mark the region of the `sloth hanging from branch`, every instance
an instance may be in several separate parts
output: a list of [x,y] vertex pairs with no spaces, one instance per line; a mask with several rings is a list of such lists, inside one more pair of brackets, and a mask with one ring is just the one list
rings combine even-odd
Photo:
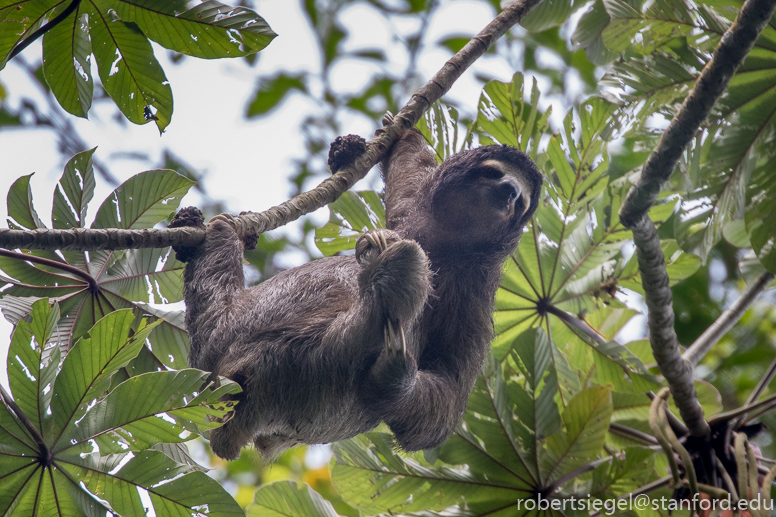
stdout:
[[[243,245],[229,216],[217,216],[207,225],[205,242],[198,247],[178,248],[179,258],[187,260],[184,278],[187,326],[191,341],[189,365],[233,379],[242,386],[233,418],[210,433],[213,453],[225,459],[237,459],[242,447],[252,441],[266,461],[295,445],[327,443],[356,436],[386,421],[403,449],[413,451],[435,447],[444,442],[459,422],[493,334],[492,311],[502,265],[517,244],[523,228],[537,207],[542,176],[527,155],[510,146],[486,146],[456,154],[438,166],[421,133],[411,128],[403,133],[381,164],[384,181],[387,229],[371,230],[357,240],[355,256],[327,257],[282,273],[254,287],[245,289],[242,265]],[[183,209],[170,224],[174,227],[203,224],[198,209]],[[255,237],[247,237],[246,246],[255,246]],[[386,126],[394,121],[390,113],[383,119]],[[333,145],[332,155],[347,152]]]
[[[264,212],[217,216],[206,226],[198,209],[182,209],[169,229],[129,229],[25,230],[0,229],[1,249],[96,250],[173,247],[186,260],[185,285],[188,330],[191,338],[190,365],[236,380],[243,388],[233,418],[211,433],[211,447],[222,458],[235,459],[243,446],[252,441],[267,460],[298,443],[325,443],[351,437],[387,422],[401,447],[411,451],[441,445],[459,422],[493,334],[492,321],[493,302],[503,262],[517,244],[523,228],[537,207],[542,176],[528,157],[512,147],[488,146],[457,154],[438,166],[422,136],[412,128],[431,104],[442,97],[467,68],[541,0],[519,0],[509,5],[415,94],[396,116],[386,115],[384,128],[360,148],[334,147],[332,170],[337,173],[314,189]],[[283,273],[255,287],[246,290],[241,266],[243,249],[255,246],[257,236],[332,202],[382,159],[388,229],[370,231],[357,241],[355,256],[325,258]],[[10,400],[0,388],[0,399]]]

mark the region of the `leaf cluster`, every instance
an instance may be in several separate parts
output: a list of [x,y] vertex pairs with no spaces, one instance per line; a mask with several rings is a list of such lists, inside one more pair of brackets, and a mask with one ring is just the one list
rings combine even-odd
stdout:
[[154,120],[161,133],[170,122],[173,110],[172,91],[161,66],[155,57],[150,40],[181,54],[208,59],[245,56],[258,52],[269,44],[276,35],[261,16],[244,7],[233,7],[211,0],[192,6],[185,0],[162,1],[154,0],[3,0],[0,4],[0,70],[18,51],[17,47],[25,46],[43,32],[43,70],[45,78],[60,105],[69,113],[86,118],[95,94],[91,68],[92,57],[96,63],[102,86],[128,120],[136,124],[144,124]]

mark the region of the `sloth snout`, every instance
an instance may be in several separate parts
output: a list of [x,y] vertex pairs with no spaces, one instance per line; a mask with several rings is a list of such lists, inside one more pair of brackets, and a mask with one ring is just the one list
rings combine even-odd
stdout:
[[512,182],[508,180],[503,180],[497,187],[498,197],[502,200],[506,201],[506,203],[510,205],[514,204],[518,197],[519,193],[517,186]]

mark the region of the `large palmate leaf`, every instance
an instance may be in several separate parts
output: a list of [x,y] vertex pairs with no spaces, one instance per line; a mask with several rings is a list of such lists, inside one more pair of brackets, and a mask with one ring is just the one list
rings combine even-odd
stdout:
[[[435,452],[410,457],[399,455],[392,448],[389,434],[372,433],[339,443],[335,448],[334,482],[345,499],[366,514],[383,513],[407,513],[423,509],[440,512],[446,510],[454,515],[465,509],[468,516],[514,516],[517,502],[534,499],[538,493],[551,493],[564,485],[562,476],[571,472],[574,467],[600,457],[612,411],[611,389],[605,387],[585,388],[561,411],[554,401],[555,381],[550,348],[555,346],[539,331],[527,331],[515,358],[524,377],[514,377],[515,370],[493,359],[488,360],[484,378],[479,380],[469,401],[463,422],[448,441]],[[574,476],[574,489],[580,493],[592,486],[603,493],[636,480],[648,481],[657,478],[652,462],[655,452],[649,449],[631,448],[621,455],[611,458],[604,468],[589,475]],[[535,343],[537,351],[528,350]]]
[[97,322],[87,337],[78,341],[60,365],[59,348],[53,340],[59,309],[44,299],[34,303],[31,322],[21,320],[15,329],[8,357],[9,382],[14,398],[3,395],[0,417],[0,515],[33,515],[47,515],[66,516],[95,515],[146,516],[148,499],[157,515],[243,515],[240,507],[217,482],[203,473],[179,444],[218,424],[215,419],[223,419],[229,410],[219,399],[240,389],[236,384],[225,379],[213,384],[208,373],[197,370],[161,371],[134,376],[112,387],[120,369],[128,365],[143,348],[156,323],[149,325],[136,320],[131,310],[116,311]]
[[[276,35],[261,16],[244,7],[232,7],[213,0],[196,3],[185,0],[87,0],[77,4],[72,12],[46,32],[43,39],[43,66],[45,78],[62,107],[76,116],[86,117],[91,106],[94,89],[90,60],[93,52],[103,86],[129,120],[138,125],[154,121],[161,133],[169,123],[173,112],[172,92],[163,70],[155,58],[149,39],[177,52],[202,58],[238,57],[256,53],[268,45]],[[0,0],[0,55],[4,66],[12,50],[42,26],[64,12],[73,3],[69,0]]]
[[[36,299],[47,297],[57,299],[61,314],[53,337],[66,348],[86,333],[100,318],[116,309],[131,308],[138,314],[149,314],[152,320],[164,319],[164,323],[154,329],[150,337],[152,350],[158,364],[178,368],[186,367],[188,340],[180,311],[170,312],[148,305],[177,302],[182,299],[182,265],[167,248],[130,250],[121,252],[105,251],[52,253],[44,252],[4,253],[0,258],[1,280],[11,285],[3,294],[0,304],[7,318],[15,322],[30,312],[32,304]],[[144,172],[130,179],[116,189],[98,210],[92,228],[148,228],[169,217],[193,182],[173,171],[158,170]],[[93,195],[94,181],[91,158],[93,150],[76,155],[67,165],[54,194],[52,220],[54,229],[84,228],[88,204]],[[28,177],[23,177],[12,186],[8,197],[9,225],[20,228],[32,229],[44,226],[33,208]]]
[[435,468],[418,459],[403,457],[396,452],[391,435],[380,433],[368,433],[339,443],[335,447],[336,464],[333,470],[333,480],[342,496],[352,505],[369,514],[388,512],[397,513],[423,510],[438,511],[459,503],[465,498],[470,505],[482,498],[491,498],[503,493],[501,499],[508,497],[512,502],[528,493],[527,489],[491,486],[482,472],[473,472],[447,465]]
[[[618,209],[630,185],[627,177],[609,182],[607,143],[617,132],[623,116],[618,107],[599,98],[593,98],[583,103],[578,114],[571,112],[566,116],[561,134],[550,136],[543,159],[537,161],[549,179],[542,202],[515,252],[505,266],[496,300],[494,353],[500,360],[507,356],[515,338],[526,329],[540,327],[556,342],[561,344],[573,370],[558,370],[561,397],[566,401],[578,390],[577,369],[586,378],[592,378],[621,390],[642,392],[655,387],[655,382],[638,359],[617,343],[610,341],[635,312],[626,309],[613,295],[623,286],[640,292],[635,256],[622,254],[631,234],[618,222]],[[478,123],[481,131],[501,142],[519,146],[531,155],[539,156],[540,135],[534,127],[544,127],[536,108],[539,92],[534,88],[531,107],[523,99],[522,81],[515,79],[511,84],[492,82],[485,88]],[[697,269],[700,261],[665,243],[666,258],[673,283],[685,278]],[[657,223],[666,220],[674,210],[674,203],[660,203],[649,213]]]

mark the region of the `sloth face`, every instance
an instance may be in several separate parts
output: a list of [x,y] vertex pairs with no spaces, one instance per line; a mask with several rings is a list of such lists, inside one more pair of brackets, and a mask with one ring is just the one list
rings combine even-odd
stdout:
[[[501,249],[505,246],[513,246],[522,229],[536,208],[541,177],[532,162],[520,152],[518,160],[505,160],[519,151],[509,148],[485,148],[475,149],[459,163],[454,162],[442,164],[439,171],[438,187],[432,195],[431,212],[433,220],[434,235],[426,235],[431,243],[442,243],[451,248]],[[497,156],[479,161],[476,154]]]

